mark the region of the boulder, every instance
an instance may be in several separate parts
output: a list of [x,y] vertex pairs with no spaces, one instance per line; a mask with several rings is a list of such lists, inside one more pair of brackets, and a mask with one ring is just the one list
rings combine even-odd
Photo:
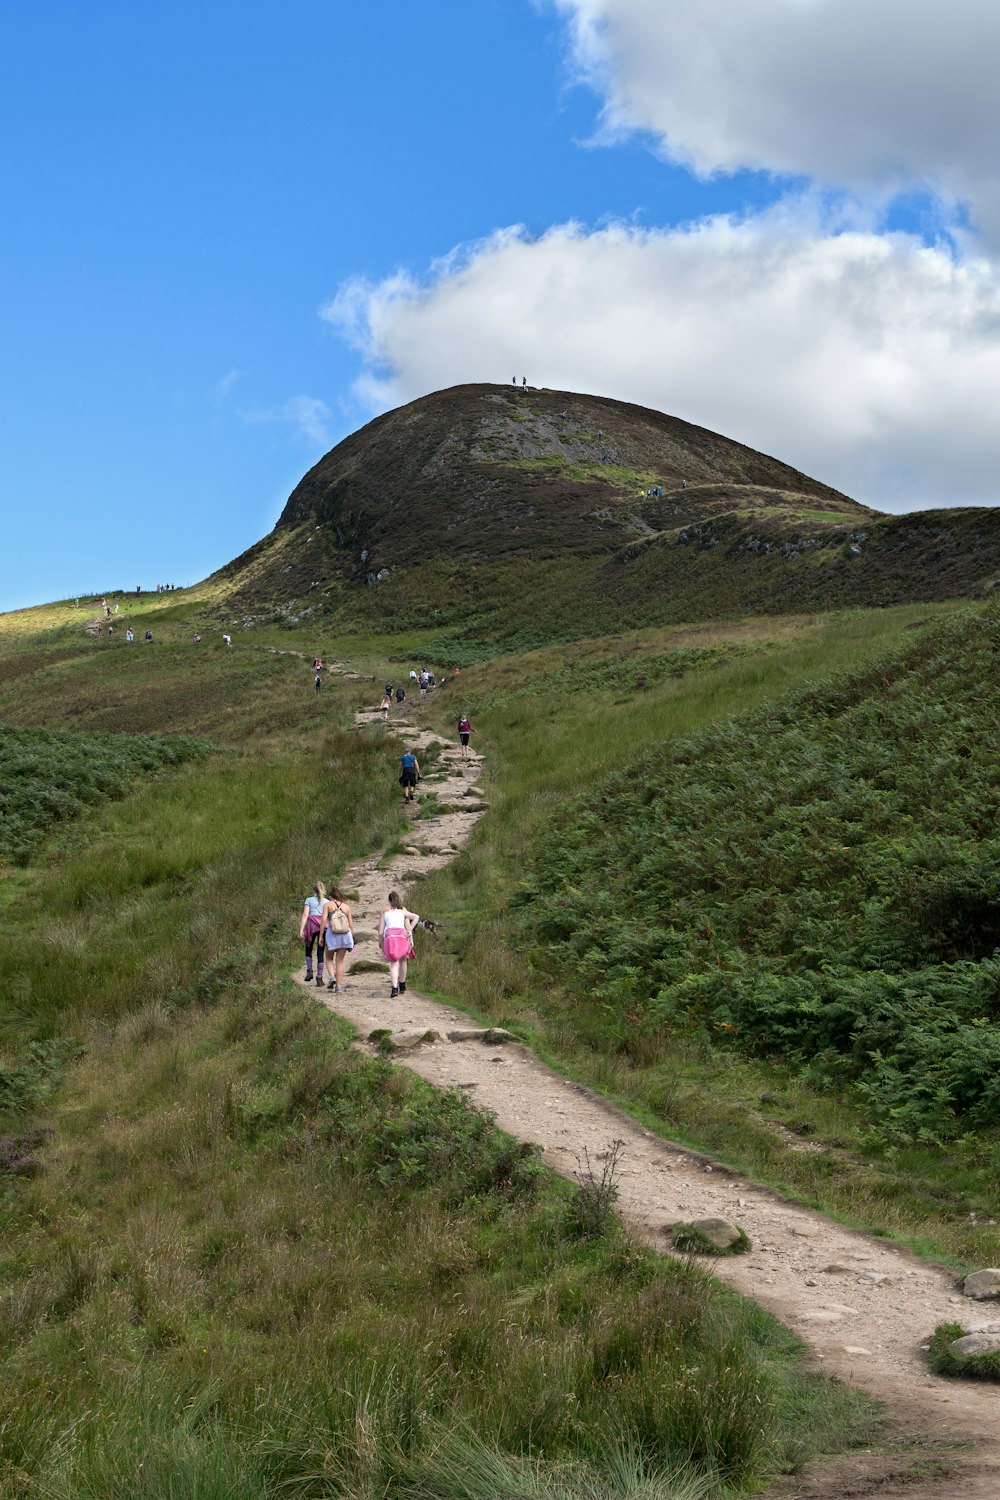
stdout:
[[394,1047],[398,1049],[410,1049],[423,1044],[436,1042],[440,1040],[440,1035],[432,1029],[426,1029],[422,1031],[401,1031],[392,1033],[391,1040]]
[[1000,1353],[1000,1330],[973,1332],[951,1342],[948,1347],[950,1353],[958,1357],[968,1357]]
[[686,1251],[723,1254],[749,1248],[747,1237],[739,1227],[724,1218],[710,1217],[697,1220],[667,1225],[663,1229],[677,1248]]
[[1000,1298],[1000,1269],[985,1269],[966,1275],[962,1288],[965,1295],[976,1300],[984,1300],[996,1298]]

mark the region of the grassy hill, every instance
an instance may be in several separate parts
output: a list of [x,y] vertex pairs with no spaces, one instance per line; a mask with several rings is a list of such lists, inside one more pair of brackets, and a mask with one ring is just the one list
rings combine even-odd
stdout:
[[[883,518],[771,459],[655,412],[561,393],[467,386],[385,415],[332,452],[300,485],[273,534],[195,590],[122,600],[137,642],[103,636],[71,601],[0,617],[0,753],[5,769],[0,880],[0,1490],[14,1499],[347,1497],[364,1500],[491,1500],[501,1489],[549,1500],[744,1493],[816,1452],[873,1440],[873,1415],[863,1399],[806,1372],[780,1327],[687,1268],[661,1264],[614,1228],[581,1237],[576,1196],[467,1106],[353,1054],[343,1030],[291,984],[298,910],[308,888],[403,838],[392,743],[351,729],[354,711],[404,664],[464,665],[416,714],[445,730],[467,709],[485,759],[489,812],[463,856],[422,884],[419,905],[442,919],[442,940],[420,954],[421,983],[530,1039],[556,1064],[640,1114],[650,1129],[715,1152],[760,1180],[964,1269],[991,1256],[998,1216],[994,1098],[998,884],[994,605],[964,603],[1000,573],[996,513],[962,510]],[[313,656],[349,662],[356,675],[312,691]]]
[[[466,1106],[352,1054],[341,1027],[292,987],[297,911],[314,878],[336,880],[353,857],[392,846],[404,831],[389,743],[349,730],[353,710],[391,668],[383,645],[342,641],[304,626],[245,633],[230,650],[204,626],[211,590],[126,602],[137,643],[87,634],[85,613],[65,604],[0,618],[0,718],[14,747],[35,747],[38,778],[83,792],[106,752],[118,753],[94,803],[58,803],[55,824],[37,824],[16,865],[0,865],[0,1278],[0,1489],[14,1500],[45,1494],[61,1500],[326,1496],[483,1500],[498,1488],[577,1500],[594,1493],[630,1500],[651,1486],[677,1497],[744,1488],[815,1451],[871,1440],[874,1416],[863,1399],[802,1370],[793,1340],[754,1308],[718,1292],[693,1268],[660,1263],[607,1224],[595,1238],[580,1234],[573,1193]],[[652,697],[667,705],[678,682],[707,690],[727,672],[801,645],[799,626],[777,624],[766,639],[747,629],[708,643],[649,639],[640,650]],[[613,645],[588,663],[526,662],[513,690],[560,670],[595,710],[620,689],[620,658]],[[313,691],[310,659],[344,647],[365,679]],[[805,626],[811,641],[845,625]]]
[[780,462],[700,427],[631,404],[571,393],[486,386],[465,386],[435,393],[376,419],[337,446],[296,486],[272,534],[216,575],[224,617],[234,623],[308,619],[351,630],[396,634],[425,629],[428,654],[467,662],[625,628],[834,607],[871,607],[981,595],[1000,575],[1000,513],[992,510],[939,510],[906,517],[883,516]]

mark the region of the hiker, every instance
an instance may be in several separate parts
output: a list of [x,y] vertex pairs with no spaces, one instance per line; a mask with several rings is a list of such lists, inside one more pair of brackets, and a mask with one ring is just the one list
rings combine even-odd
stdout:
[[133,642],[134,638],[134,634],[130,626],[126,628],[125,638],[127,643]]
[[227,633],[223,633],[222,637],[224,642],[228,647],[232,647],[232,642],[231,635]]
[[317,694],[320,692],[322,683],[322,674],[320,669],[315,670],[315,690]]
[[409,680],[414,683],[416,683],[418,679],[418,675],[416,670],[411,668],[409,672]]
[[380,710],[383,721],[388,719],[391,706],[391,697],[387,693],[383,698],[380,706]]
[[343,984],[346,953],[354,949],[352,912],[345,903],[343,893],[335,885],[330,891],[322,912],[322,931],[326,950],[328,974],[332,963],[334,971],[328,979],[327,988],[338,994]]
[[300,926],[300,938],[305,944],[305,982],[311,982],[313,978],[313,950],[315,945],[316,955],[316,984],[321,986],[323,982],[323,931],[322,916],[326,902],[326,888],[322,881],[316,881],[311,894],[305,898]]
[[526,377],[522,376],[522,389],[526,389],[527,383]]
[[472,730],[467,714],[463,712],[462,716],[459,718],[457,727],[460,741],[462,748],[462,759],[467,758],[469,741]]
[[406,750],[400,758],[400,767],[399,784],[403,787],[404,797],[404,802],[409,802],[414,800],[416,785],[420,775],[419,763],[415,754],[412,750]]
[[418,675],[418,684],[421,694],[425,694],[427,689],[427,677],[426,670],[422,668]]
[[151,643],[153,639],[151,630],[147,629],[144,638],[146,643]]
[[386,683],[384,691],[385,691],[385,695],[391,699],[394,690],[393,683]]
[[396,688],[395,698],[397,705],[401,705],[405,699],[405,691],[401,685]]
[[453,674],[457,679],[461,674],[461,670],[459,664],[456,663],[453,668]]
[[406,992],[407,960],[415,955],[412,943],[412,930],[420,920],[419,915],[408,911],[404,906],[398,893],[391,890],[388,897],[388,906],[381,915],[379,925],[379,936],[384,954],[390,965],[390,999]]

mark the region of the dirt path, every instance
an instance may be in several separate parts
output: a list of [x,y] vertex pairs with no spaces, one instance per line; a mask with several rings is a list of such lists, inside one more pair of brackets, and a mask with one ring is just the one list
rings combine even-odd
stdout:
[[[581,1086],[555,1075],[519,1043],[491,1044],[481,1038],[449,1038],[449,1033],[477,1031],[463,1011],[428,1000],[413,988],[391,1001],[387,974],[348,974],[344,994],[314,993],[357,1027],[362,1040],[378,1029],[390,1030],[402,1044],[398,1060],[438,1087],[458,1087],[495,1115],[500,1126],[519,1139],[537,1142],[551,1168],[571,1175],[584,1151],[599,1162],[615,1140],[623,1142],[619,1206],[625,1221],[646,1240],[665,1251],[663,1227],[675,1220],[725,1216],[745,1229],[754,1247],[749,1255],[712,1263],[713,1273],[772,1312],[804,1342],[818,1367],[886,1402],[900,1446],[894,1454],[857,1454],[823,1464],[771,1491],[775,1496],[835,1500],[858,1496],[988,1500],[1000,1498],[1000,1395],[993,1386],[945,1380],[930,1373],[921,1347],[941,1321],[959,1321],[971,1328],[1000,1323],[1000,1313],[960,1296],[952,1277],[915,1259],[907,1251],[798,1207],[702,1156],[664,1141]],[[344,890],[358,892],[354,907],[357,945],[353,961],[381,961],[376,928],[390,887],[405,893],[414,879],[450,861],[468,839],[484,808],[476,785],[482,760],[473,752],[463,761],[458,746],[398,715],[389,726],[419,753],[440,744],[439,778],[422,782],[421,793],[437,792],[442,815],[413,821],[411,843],[382,867],[376,854],[345,871]],[[381,730],[377,709],[358,713],[358,727]],[[430,1031],[439,1039],[412,1045],[415,1038]],[[419,983],[419,959],[411,966],[411,983]]]

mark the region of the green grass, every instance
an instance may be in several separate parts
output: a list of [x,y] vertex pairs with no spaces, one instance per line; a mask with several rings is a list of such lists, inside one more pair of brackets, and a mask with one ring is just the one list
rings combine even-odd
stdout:
[[[427,958],[428,980],[444,996],[462,995],[478,1015],[528,1035],[552,1062],[602,1090],[670,1137],[713,1152],[736,1167],[846,1221],[899,1237],[922,1252],[959,1267],[989,1261],[996,1216],[996,1155],[990,1129],[978,1127],[942,1147],[931,1140],[907,1139],[903,1127],[889,1133],[879,1101],[833,1087],[784,1058],[732,1053],[724,1027],[673,1026],[650,1032],[645,1011],[632,1004],[650,958],[639,954],[616,971],[616,948],[644,891],[641,881],[623,891],[608,855],[607,840],[645,837],[672,879],[671,843],[658,824],[669,784],[658,780],[675,743],[801,687],[922,639],[908,628],[933,617],[927,609],[821,616],[684,632],[641,632],[486,664],[463,674],[461,694],[487,758],[486,789],[495,812],[476,830],[473,845],[452,868],[424,882],[421,906],[446,924],[449,938]],[[766,755],[772,719],[763,715],[760,741],[738,728],[707,739],[682,774],[704,799],[692,823],[701,839],[739,813],[752,834],[754,809],[786,788],[782,773]],[[748,648],[705,671],[661,680],[645,691],[616,691],[605,682],[578,693],[548,690],[551,678],[572,662],[619,663],[623,682],[635,682],[642,651],[661,655],[671,643],[684,652],[695,642]],[[539,857],[535,900],[575,912],[580,939],[556,939],[526,932],[510,899]],[[691,918],[681,900],[676,921],[694,956],[720,940],[700,928],[693,896]],[[651,780],[638,769],[605,786],[603,779],[662,743]],[[682,839],[675,865],[690,887],[701,867]],[[992,700],[970,658],[969,689],[988,717]],[[755,866],[737,842],[727,866],[734,881]],[[573,902],[588,902],[604,941],[588,958],[590,921]],[[625,802],[648,784],[652,795],[631,817]],[[564,845],[575,849],[573,874],[556,873]],[[745,779],[712,796],[710,775]],[[784,873],[793,887],[799,867],[793,850]],[[988,778],[993,761],[988,752],[972,760]],[[857,925],[845,916],[843,930],[853,935]],[[859,730],[843,736],[849,750]],[[589,802],[572,800],[594,788]]]
[[89,807],[124,796],[133,783],[167,765],[179,765],[207,754],[208,746],[189,737],[170,737],[76,734],[26,729],[0,724],[0,859],[25,864],[31,853],[54,827],[63,828]]
[[[42,1493],[74,1500],[113,1496],[485,1496],[499,1474],[542,1497],[693,1495],[745,1488],[816,1449],[870,1440],[877,1426],[867,1401],[799,1370],[795,1341],[754,1307],[633,1245],[615,1228],[586,1240],[568,1230],[571,1191],[458,1097],[437,1095],[402,1072],[355,1057],[339,1024],[288,981],[302,899],[316,877],[335,882],[353,857],[395,844],[405,827],[395,779],[398,747],[387,735],[349,732],[352,706],[372,699],[368,686],[332,683],[317,706],[307,661],[271,654],[269,633],[201,653],[190,643],[191,621],[176,602],[161,612],[156,648],[133,656],[93,643],[51,670],[67,674],[54,700],[46,673],[0,674],[5,713],[25,724],[41,722],[47,699],[65,724],[209,730],[219,752],[142,783],[120,800],[85,809],[60,847],[45,839],[27,867],[4,876],[0,968],[15,979],[6,991],[0,1058],[0,1490],[18,1500]],[[687,678],[669,676],[670,646],[656,639],[655,693],[674,693]],[[388,664],[377,641],[359,641],[358,662],[383,680]],[[605,696],[616,674],[598,667],[575,697]],[[712,652],[704,678],[737,666]],[[28,639],[19,618],[10,660]],[[320,649],[292,633],[294,649]]]
[[939,1374],[951,1377],[994,1382],[1000,1381],[1000,1353],[994,1352],[967,1355],[951,1350],[952,1343],[966,1336],[970,1331],[957,1322],[939,1324],[932,1335],[929,1356],[931,1367]]

